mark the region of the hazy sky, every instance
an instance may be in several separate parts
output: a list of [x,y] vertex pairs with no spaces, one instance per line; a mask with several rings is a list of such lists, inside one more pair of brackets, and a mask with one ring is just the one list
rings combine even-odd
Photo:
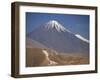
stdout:
[[26,12],[26,32],[28,33],[32,31],[35,27],[38,27],[43,24],[51,20],[56,20],[67,29],[74,33],[79,34],[87,39],[89,39],[89,15],[76,15],[72,14],[74,15],[70,14],[57,14],[43,13],[36,13]]

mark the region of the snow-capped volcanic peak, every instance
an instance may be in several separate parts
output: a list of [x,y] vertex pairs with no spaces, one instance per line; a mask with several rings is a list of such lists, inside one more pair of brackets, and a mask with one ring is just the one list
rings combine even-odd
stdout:
[[55,29],[59,32],[63,32],[61,31],[65,32],[66,30],[67,29],[63,27],[59,22],[55,20],[50,20],[52,21],[47,22],[45,26],[46,28],[51,29]]

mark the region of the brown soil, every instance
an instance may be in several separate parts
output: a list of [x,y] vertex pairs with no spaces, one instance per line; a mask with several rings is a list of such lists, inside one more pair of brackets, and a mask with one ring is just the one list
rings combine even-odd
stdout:
[[26,51],[26,66],[30,67],[34,66],[38,66],[47,65],[49,63],[46,57],[46,56],[42,51],[42,49],[38,48],[27,48]]
[[[50,60],[55,62],[58,63],[54,65],[70,65],[85,64],[89,64],[89,57],[88,57],[81,55],[76,55],[64,54],[60,54],[53,50],[52,51],[50,50],[44,49],[45,50],[48,52],[48,56],[47,58],[46,54],[43,53],[43,49],[42,49],[38,48],[26,48],[26,67],[42,66],[48,66],[48,65],[50,62]],[[48,59],[49,57],[49,61]],[[52,66],[51,64],[50,66]]]

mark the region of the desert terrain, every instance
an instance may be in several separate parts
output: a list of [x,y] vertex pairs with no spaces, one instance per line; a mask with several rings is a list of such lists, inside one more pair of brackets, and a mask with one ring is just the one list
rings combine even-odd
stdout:
[[76,55],[72,54],[65,53],[67,54],[63,53],[65,54],[61,53],[59,55],[59,53],[53,50],[46,49],[36,48],[26,48],[26,67],[35,67],[39,66],[37,67],[42,66],[49,66],[64,65],[72,65],[85,64],[89,64],[89,58],[88,57],[84,55],[83,55],[76,54],[78,55],[74,54]]

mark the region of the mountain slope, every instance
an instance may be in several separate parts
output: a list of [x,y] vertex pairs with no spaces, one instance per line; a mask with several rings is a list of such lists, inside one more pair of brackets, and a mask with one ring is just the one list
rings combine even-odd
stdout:
[[29,48],[37,48],[46,49],[47,47],[40,43],[27,37],[26,40],[26,47]]
[[42,44],[48,47],[49,48],[50,48],[59,52],[68,53],[81,53],[88,54],[89,52],[89,43],[79,38],[72,33],[61,25],[60,23],[59,25],[59,22],[52,20],[54,21],[49,21],[49,22],[45,24],[40,26],[41,27],[38,27],[32,31],[32,32],[27,35],[27,36],[33,40],[37,41]]

